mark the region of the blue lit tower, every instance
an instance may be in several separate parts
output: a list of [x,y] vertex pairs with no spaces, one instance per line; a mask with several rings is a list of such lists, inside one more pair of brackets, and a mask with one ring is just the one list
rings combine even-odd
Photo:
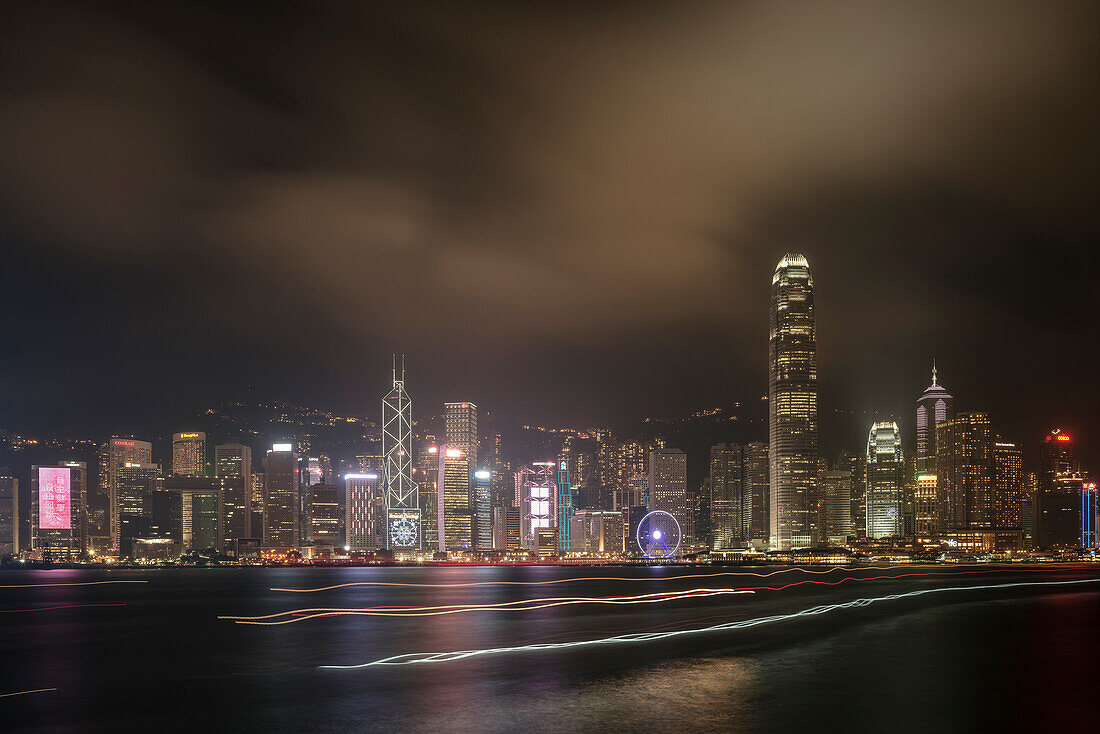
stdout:
[[770,488],[769,536],[772,549],[783,550],[810,546],[816,537],[816,478],[818,469],[816,332],[813,287],[808,261],[803,255],[788,253],[779,261],[773,276],[770,316],[769,354],[769,382]]
[[382,423],[383,477],[385,489],[386,524],[385,545],[397,555],[414,555],[422,548],[421,521],[417,484],[412,479],[411,420],[411,401],[404,389],[404,356],[399,380],[394,357],[392,390],[382,399]]
[[557,479],[558,487],[557,522],[558,529],[559,551],[562,558],[570,549],[570,538],[571,520],[573,513],[570,474],[568,460],[563,458],[558,463]]

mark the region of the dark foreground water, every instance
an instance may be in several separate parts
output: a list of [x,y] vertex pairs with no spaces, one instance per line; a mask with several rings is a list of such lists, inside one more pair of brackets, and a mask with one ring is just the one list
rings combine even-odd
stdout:
[[[190,569],[143,571],[0,572],[0,602],[0,694],[39,689],[57,689],[0,698],[0,731],[413,732],[655,732],[736,731],[863,732],[1095,731],[1100,712],[1100,583],[997,588],[999,584],[1100,578],[1098,567],[979,568],[906,567],[833,571],[829,575],[787,572],[764,578],[745,576],[671,580],[679,576],[733,569],[567,569],[551,567],[395,569]],[[523,612],[489,611],[408,618],[327,616],[278,626],[241,626],[218,615],[264,615],[296,609],[489,603],[544,597],[631,595],[674,589],[743,587],[928,573],[932,575],[760,590],[754,594],[613,606],[570,605]],[[336,670],[318,666],[360,664],[406,653],[444,652],[598,639],[625,633],[689,628],[778,616],[776,620],[748,628],[622,644],[505,652],[449,662]],[[595,575],[597,580],[533,586],[415,587],[349,587],[304,595],[272,591],[272,587],[304,588],[368,580],[422,584],[552,580]],[[967,586],[983,588],[894,599],[811,616],[787,617],[814,607],[933,588]],[[23,585],[142,579],[148,583],[45,587]],[[612,581],[609,576],[629,576],[643,581]]]

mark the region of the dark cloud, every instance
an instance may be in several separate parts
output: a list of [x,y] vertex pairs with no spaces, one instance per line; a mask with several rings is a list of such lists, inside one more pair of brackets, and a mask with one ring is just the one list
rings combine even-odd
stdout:
[[[1002,409],[1013,431],[1042,431],[1060,405],[1072,421],[1098,405],[1085,364],[1096,355],[1091,284],[1096,219],[1097,9],[1089,3],[872,3],[510,4],[349,4],[246,6],[162,4],[8,6],[3,14],[0,116],[0,213],[11,260],[4,296],[12,342],[4,359],[10,380],[39,384],[9,405],[17,413],[52,392],[73,397],[111,380],[145,348],[136,399],[163,378],[176,379],[175,401],[225,397],[249,382],[327,403],[373,405],[389,351],[409,351],[426,400],[467,393],[517,418],[611,422],[615,414],[700,407],[701,403],[753,398],[763,392],[767,287],[775,260],[788,249],[808,252],[818,285],[824,398],[906,412],[933,352],[957,377],[961,405]],[[64,374],[41,380],[46,333],[84,344]],[[1073,345],[1059,385],[1041,380],[1049,356]],[[60,271],[64,309],[44,296]]]

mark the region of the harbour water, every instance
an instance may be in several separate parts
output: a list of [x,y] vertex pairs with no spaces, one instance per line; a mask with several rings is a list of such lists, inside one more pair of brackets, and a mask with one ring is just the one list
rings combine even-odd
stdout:
[[[805,731],[1091,731],[1100,709],[1100,583],[1064,583],[1100,578],[1097,567],[899,567],[803,571],[777,569],[528,567],[188,569],[13,571],[0,576],[0,693],[38,692],[0,698],[5,732],[151,731],[326,732]],[[301,611],[386,607],[437,607],[401,617],[346,615]],[[563,603],[564,598],[633,597],[670,591],[691,592],[674,600],[620,599],[615,604]],[[477,653],[459,660],[399,657],[400,664],[345,668],[413,653],[455,652]],[[669,637],[665,632],[748,621],[752,625]],[[699,588],[753,592],[707,596]],[[453,612],[470,604],[502,607]],[[272,590],[339,587],[307,593]],[[236,621],[286,621],[276,625],[240,624]],[[739,575],[683,578],[720,571]],[[650,633],[625,642],[607,638]],[[912,592],[949,587],[956,590],[922,594]],[[855,599],[879,600],[836,608]],[[266,620],[223,619],[274,615]]]

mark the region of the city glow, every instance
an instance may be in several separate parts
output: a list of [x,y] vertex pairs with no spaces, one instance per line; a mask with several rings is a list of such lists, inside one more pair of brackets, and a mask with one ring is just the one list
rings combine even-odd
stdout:
[[1068,581],[1025,582],[959,587],[942,587],[852,600],[847,602],[817,606],[794,613],[781,614],[702,627],[658,632],[633,633],[601,638],[559,643],[545,643],[516,646],[430,653],[407,653],[360,664],[319,666],[320,669],[347,670],[388,665],[402,665],[450,662],[477,656],[566,649],[602,645],[633,644],[653,642],[670,638],[744,629],[806,617],[817,616],[840,610],[864,607],[877,603],[946,592],[1027,587],[1058,586],[1098,583],[1100,578]]

